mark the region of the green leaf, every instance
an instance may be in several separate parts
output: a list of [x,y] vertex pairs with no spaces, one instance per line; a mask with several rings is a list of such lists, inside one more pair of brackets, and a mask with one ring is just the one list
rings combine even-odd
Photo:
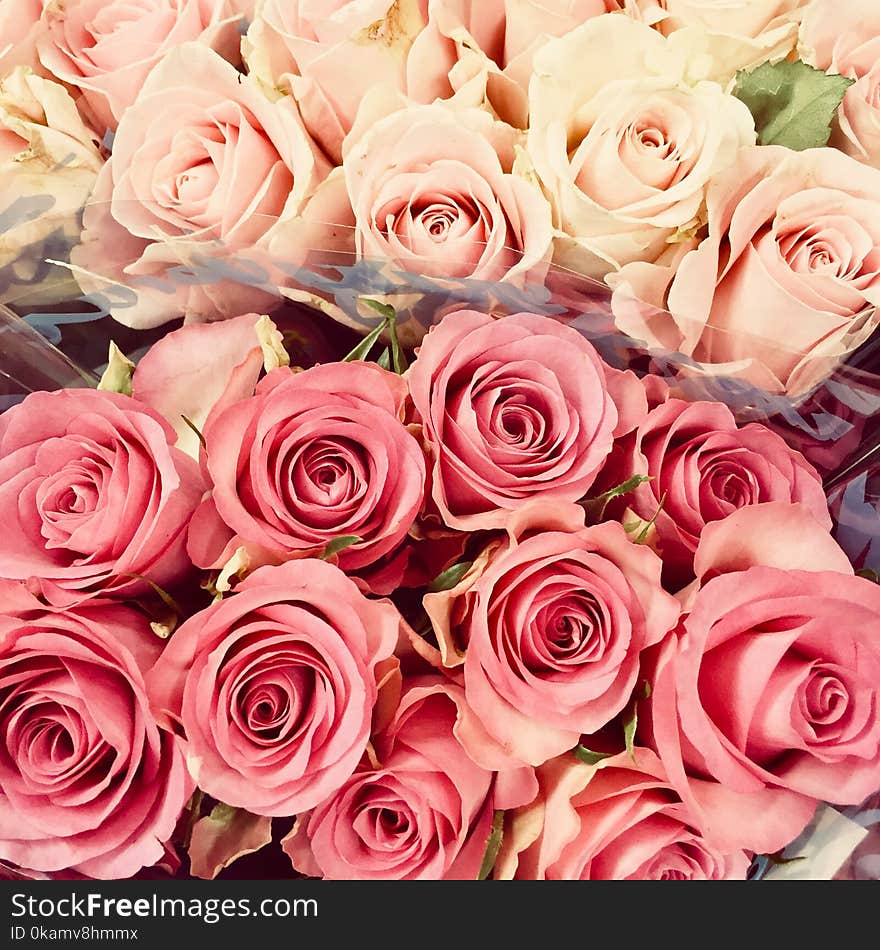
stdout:
[[204,436],[200,430],[189,418],[184,415],[180,415],[186,425],[196,434],[203,449],[207,450],[206,440],[205,440]]
[[667,494],[665,491],[661,498],[656,511],[650,520],[646,522],[641,520],[624,525],[624,530],[630,534],[639,532],[633,541],[639,544],[644,543],[650,531],[664,507]]
[[387,347],[382,353],[376,362],[382,369],[390,370],[391,366],[391,358],[389,349]]
[[598,495],[594,498],[589,498],[582,503],[588,515],[597,520],[601,519],[609,502],[613,499],[633,491],[641,485],[652,480],[651,476],[635,475],[620,484]]
[[408,364],[397,335],[396,313],[389,321],[391,348],[394,370],[398,375],[402,375],[408,368]]
[[652,476],[635,475],[611,489],[601,494],[590,501],[610,500],[614,498],[633,491],[641,485],[652,480]]
[[737,74],[734,95],[748,107],[754,117],[759,145],[781,145],[797,151],[827,146],[831,133],[831,125],[845,93],[854,80],[839,75],[826,73],[799,60],[794,62],[765,63],[750,71],[741,71]]
[[387,325],[387,319],[376,327],[357,345],[343,358],[342,362],[347,362],[365,360]]
[[386,322],[390,322],[396,318],[396,310],[390,305],[373,299],[365,298],[361,298],[362,302],[375,311],[382,315]]
[[322,558],[326,560],[346,549],[364,540],[359,536],[350,535],[352,536],[342,536],[334,539],[327,544],[323,553]]
[[496,810],[493,817],[492,826],[478,875],[476,880],[485,880],[492,873],[502,843],[503,837],[504,811]]
[[580,744],[573,749],[574,755],[582,762],[588,765],[594,765],[606,758],[612,757],[613,753],[603,753],[590,750]]
[[856,572],[856,576],[861,577],[876,583],[880,584],[880,574],[869,568],[864,568]]
[[428,592],[435,593],[450,590],[457,586],[474,564],[472,561],[464,561],[456,564],[439,574],[428,586]]
[[637,707],[637,703],[633,702],[630,709],[628,718],[624,721],[624,725],[623,729],[624,733],[625,748],[631,759],[635,762],[634,747],[634,740],[638,722]]

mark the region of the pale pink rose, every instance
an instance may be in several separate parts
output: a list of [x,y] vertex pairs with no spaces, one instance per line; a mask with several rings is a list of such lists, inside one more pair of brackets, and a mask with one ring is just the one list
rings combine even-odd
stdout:
[[0,730],[3,753],[0,757],[0,857],[28,869],[50,872],[69,869],[92,878],[124,879],[161,860],[194,785],[187,772],[179,739],[158,725],[151,712],[144,679],[161,652],[161,642],[151,631],[146,616],[130,608],[101,602],[52,612],[17,584],[0,581]]
[[527,93],[533,52],[550,37],[561,35],[584,20],[618,7],[615,0],[483,0],[478,5],[455,0],[368,0],[362,3],[345,0],[262,0],[243,48],[249,70],[268,86],[293,92],[309,130],[335,164],[341,164],[344,138],[352,130],[367,84],[350,81],[352,75],[370,76],[370,85],[383,85],[423,104],[451,98],[465,106],[488,106],[503,120],[525,129],[528,113]]
[[856,81],[847,89],[837,113],[837,123],[831,143],[861,161],[880,168],[880,9],[876,4],[859,0],[847,0],[829,5],[818,0],[813,0],[805,11],[800,31],[800,55],[805,62],[828,72],[842,75]]
[[738,70],[752,68],[764,62],[784,59],[793,51],[797,41],[798,23],[809,0],[622,0],[626,13],[695,50],[709,55],[710,63],[703,65],[720,81],[733,77]]
[[0,0],[0,78],[4,77],[18,66],[27,66],[42,74],[43,70],[38,57],[36,44],[40,31],[40,18],[47,0]]
[[[699,589],[680,636],[666,642],[651,678],[653,690],[642,720],[650,725],[645,734],[663,762],[672,785],[695,812],[707,837],[721,847],[739,847],[770,854],[792,840],[809,820],[817,800],[843,805],[859,803],[880,785],[880,728],[876,715],[880,677],[880,590],[872,581],[835,571],[801,571],[758,566],[715,577]],[[714,781],[715,785],[693,784],[693,779]]]
[[54,76],[82,92],[82,110],[99,135],[115,130],[123,114],[137,98],[150,72],[168,51],[189,41],[199,41],[233,63],[239,60],[239,16],[233,13],[224,0],[49,0],[42,18],[42,30],[38,42],[38,53],[43,64]]
[[530,87],[529,158],[551,203],[556,231],[554,262],[598,280],[631,261],[655,261],[663,255],[682,255],[703,219],[707,184],[721,171],[734,163],[739,148],[755,143],[754,120],[746,107],[715,81],[689,81],[686,72],[690,59],[660,34],[626,17],[611,15],[595,18],[542,48],[535,56],[535,72]]
[[0,577],[22,580],[52,604],[70,604],[101,594],[127,598],[148,589],[145,579],[164,589],[186,577],[191,568],[185,549],[185,530],[205,488],[197,464],[173,446],[175,435],[168,423],[147,406],[121,394],[87,389],[69,389],[52,393],[35,392],[0,416],[0,504],[4,528],[0,536]]
[[321,560],[303,560],[298,563],[258,569],[237,586],[236,592],[191,617],[173,635],[147,679],[151,700],[159,716],[180,724],[185,734],[187,761],[199,787],[222,802],[260,815],[289,816],[313,807],[341,786],[355,770],[366,748],[379,695],[378,684],[396,663],[392,658],[401,618],[390,601],[369,601],[338,568]]
[[413,679],[403,696],[391,722],[372,738],[372,752],[343,786],[311,812],[301,814],[283,845],[296,870],[311,876],[335,880],[476,880],[481,865],[495,811],[528,803],[537,791],[530,769],[508,771],[499,776],[493,769],[504,763],[504,754],[480,728],[466,704],[462,688],[438,677]]
[[730,409],[721,403],[669,400],[650,411],[634,433],[618,442],[601,476],[601,487],[607,490],[637,475],[650,479],[612,502],[606,512],[620,514],[624,510],[645,522],[653,521],[654,543],[664,560],[664,579],[676,588],[692,579],[693,556],[706,526],[748,506],[774,501],[803,502],[827,530],[832,525],[820,476],[798,451],[790,448],[779,435],[758,422],[739,427]]
[[93,293],[121,323],[140,328],[153,327],[181,316],[188,322],[204,322],[278,305],[277,277],[271,274],[265,249],[280,223],[296,215],[328,168],[315,151],[291,100],[272,103],[254,80],[245,77],[210,48],[200,43],[186,43],[167,54],[149,75],[135,104],[126,110],[115,136],[112,156],[102,170],[85,213],[82,244],[72,252],[82,290]]
[[298,374],[283,368],[270,373],[259,385],[255,395],[218,409],[205,424],[204,466],[212,490],[196,514],[189,532],[188,548],[193,561],[200,567],[221,567],[239,546],[247,548],[253,565],[321,555],[329,543],[340,537],[360,538],[338,554],[338,562],[347,572],[374,564],[401,544],[422,507],[425,479],[425,461],[421,447],[402,421],[406,387],[400,377],[368,362],[323,364]]
[[387,85],[400,90],[405,84],[407,56],[414,38],[425,26],[428,0],[367,0],[363,2],[336,0],[262,0],[242,46],[249,72],[269,87],[292,91],[309,131],[335,164],[341,164],[343,139],[350,130],[367,84],[351,77],[369,77],[369,85]]
[[704,839],[695,817],[670,786],[658,757],[648,748],[635,747],[631,756],[626,752],[604,759],[593,767],[577,761],[573,753],[554,759],[537,770],[540,792],[535,802],[514,812],[505,831],[495,877],[531,880],[745,880],[751,857],[738,848],[726,854]]
[[[455,110],[444,105],[407,105],[406,100],[390,100],[378,89],[365,100],[358,124],[346,141],[343,168],[334,169],[307,204],[301,217],[282,228],[270,248],[276,260],[304,261],[306,267],[346,265],[380,269],[392,294],[403,294],[403,302],[389,301],[402,311],[407,309],[407,287],[407,274],[415,274],[416,290],[426,285],[442,301],[429,310],[440,311],[446,293],[455,304],[465,292],[504,301],[506,291],[514,295],[533,286],[543,288],[552,252],[552,230],[549,205],[539,188],[514,171],[517,134],[477,108]],[[416,344],[425,331],[424,320],[402,319],[398,329],[403,344]],[[426,319],[438,322],[443,313],[429,312]],[[314,250],[303,258],[303,248]]]
[[680,605],[660,587],[661,561],[649,547],[633,543],[621,525],[610,521],[593,527],[565,531],[547,530],[542,518],[521,517],[517,535],[493,554],[466,594],[466,608],[457,631],[464,654],[463,673],[467,701],[490,735],[524,762],[535,766],[576,746],[582,734],[596,732],[624,709],[639,681],[641,652],[660,641],[677,623]]
[[764,389],[793,396],[804,393],[832,371],[842,359],[870,336],[880,320],[876,307],[880,299],[880,173],[829,147],[796,152],[776,145],[742,149],[734,166],[713,179],[708,190],[708,236],[674,268],[641,263],[629,265],[614,277],[612,305],[618,327],[632,337],[694,359],[697,371],[738,377]]
[[97,136],[84,124],[68,91],[59,83],[45,79],[22,65],[0,79],[0,207],[3,217],[0,251],[0,300],[26,309],[75,299],[79,289],[68,268],[48,264],[49,260],[65,262],[80,238],[82,209],[94,186],[103,161]]
[[645,411],[643,392],[641,410],[619,412],[611,393],[614,371],[604,365],[592,345],[576,331],[551,318],[532,314],[517,314],[497,319],[475,311],[450,313],[425,336],[406,378],[433,462],[432,496],[445,523],[458,529],[473,530],[503,526],[508,513],[536,497],[575,503],[587,493],[628,415],[637,420]]

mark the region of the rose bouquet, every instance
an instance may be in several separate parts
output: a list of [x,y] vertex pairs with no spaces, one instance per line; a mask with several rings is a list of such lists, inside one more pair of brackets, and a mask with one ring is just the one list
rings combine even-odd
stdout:
[[865,832],[880,785],[880,360],[880,150],[876,11],[860,0],[595,0],[288,2],[277,0],[0,0],[0,518],[0,868],[13,875],[62,877],[555,878],[751,878],[794,873],[877,877]]
[[169,332],[135,366],[115,350],[99,385],[32,393],[2,416],[0,573],[4,580],[0,692],[4,738],[2,858],[25,872],[119,878],[158,865],[205,877],[273,843],[291,860],[287,873],[326,878],[745,878],[756,857],[777,854],[804,831],[820,802],[855,807],[880,787],[880,725],[875,714],[880,677],[880,587],[855,569],[836,541],[820,476],[804,456],[762,423],[740,424],[721,402],[683,400],[662,380],[613,369],[577,331],[548,316],[457,311],[428,332],[409,367],[395,337],[374,363],[369,338],[344,359],[293,368],[275,324],[255,314]]

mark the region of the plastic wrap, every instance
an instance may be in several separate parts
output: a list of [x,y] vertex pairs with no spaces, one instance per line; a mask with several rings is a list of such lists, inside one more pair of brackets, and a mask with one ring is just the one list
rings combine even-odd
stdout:
[[[835,525],[834,534],[859,572],[880,575],[880,338],[871,335],[873,323],[866,314],[844,348],[832,353],[819,347],[813,356],[786,350],[778,341],[737,339],[739,350],[776,351],[800,367],[797,385],[788,390],[758,386],[752,373],[704,364],[660,343],[659,324],[673,324],[672,315],[612,295],[607,287],[559,267],[548,266],[543,281],[430,278],[348,252],[335,255],[317,247],[297,261],[243,262],[207,255],[191,258],[158,277],[122,282],[109,276],[79,274],[83,293],[49,304],[22,289],[21,258],[0,294],[7,304],[0,309],[0,408],[7,408],[34,390],[96,384],[105,365],[111,339],[135,362],[156,339],[181,323],[178,318],[144,330],[125,326],[143,296],[170,294],[170,288],[205,286],[222,291],[233,273],[239,289],[253,289],[253,310],[271,313],[297,366],[341,358],[359,338],[377,326],[381,318],[367,299],[395,307],[401,343],[414,348],[432,324],[454,309],[480,309],[498,315],[527,311],[552,316],[577,328],[612,366],[660,378],[683,398],[721,401],[730,407],[740,422],[764,421],[804,454],[822,474]],[[803,837],[790,845],[781,862],[756,868],[754,877],[768,880],[791,877],[880,879],[880,790],[860,807],[843,810],[824,807]],[[625,334],[616,325],[617,314],[637,306],[646,340]],[[60,288],[63,274],[78,273],[63,264],[51,264]],[[41,279],[46,275],[38,267],[31,272]],[[712,327],[713,333],[729,333],[725,328]]]

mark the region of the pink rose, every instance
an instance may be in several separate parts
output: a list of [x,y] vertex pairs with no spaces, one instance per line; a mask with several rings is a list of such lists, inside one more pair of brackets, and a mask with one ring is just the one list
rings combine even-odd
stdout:
[[476,880],[496,810],[527,802],[534,796],[534,779],[528,769],[496,777],[494,769],[504,755],[480,729],[467,707],[461,688],[438,678],[415,679],[405,693],[391,723],[373,738],[373,752],[340,789],[309,813],[301,815],[283,846],[298,872],[329,879]]
[[422,506],[426,466],[421,448],[402,420],[406,388],[401,378],[370,363],[332,363],[297,373],[278,368],[259,384],[255,396],[241,400],[210,416],[205,427],[205,465],[213,490],[196,514],[189,537],[189,553],[199,567],[221,567],[239,546],[247,547],[253,563],[269,563],[322,554],[328,543],[343,536],[361,539],[339,553],[339,564],[348,572],[371,565],[402,543]]
[[[300,261],[308,268],[363,263],[383,274],[376,289],[388,284],[387,295],[404,294],[402,310],[407,308],[407,274],[417,275],[416,289],[428,286],[440,299],[423,318],[401,319],[398,330],[404,344],[416,344],[425,332],[425,320],[438,322],[449,296],[454,304],[469,292],[505,304],[505,295],[522,297],[531,286],[542,286],[548,271],[552,246],[550,209],[540,189],[514,170],[517,135],[480,108],[454,109],[440,104],[417,106],[386,98],[378,88],[365,100],[357,125],[345,142],[343,168],[334,169],[306,205],[302,217],[283,226],[270,248],[275,259]],[[333,313],[344,322],[351,322],[350,315]]]
[[155,710],[182,726],[186,738],[187,760],[199,787],[222,802],[260,815],[288,816],[313,807],[347,781],[365,751],[379,694],[378,684],[397,664],[392,658],[401,619],[390,601],[368,601],[339,569],[321,560],[304,560],[296,564],[258,569],[235,588],[237,592],[188,619],[174,634],[147,680]]
[[701,67],[710,68],[721,81],[732,78],[737,70],[751,68],[767,61],[775,62],[785,58],[793,51],[797,41],[798,22],[810,0],[624,0],[625,11],[667,35],[681,33],[694,55],[700,53],[711,58]]
[[514,812],[503,841],[495,876],[534,880],[745,880],[751,858],[741,850],[724,853],[705,840],[692,814],[667,782],[662,765],[650,749],[634,748],[632,759],[626,752],[604,759],[594,767],[581,763],[571,754],[552,760],[538,770],[540,792],[535,802]]
[[4,78],[16,67],[22,65],[30,67],[40,74],[44,74],[37,55],[36,42],[40,32],[40,19],[46,0],[0,0],[0,79]]
[[593,347],[578,332],[552,319],[532,314],[518,314],[498,319],[473,311],[462,311],[448,315],[427,334],[407,375],[414,406],[422,421],[424,437],[433,459],[432,495],[445,522],[452,527],[471,530],[503,526],[508,512],[537,497],[572,502],[584,497],[609,453],[621,418],[609,391],[609,379],[615,373],[603,364]]
[[146,329],[183,316],[187,322],[202,322],[278,306],[277,277],[272,275],[266,248],[279,223],[296,215],[328,168],[317,156],[291,100],[273,103],[254,80],[242,75],[206,45],[187,42],[168,53],[150,73],[135,104],[126,110],[115,136],[112,156],[101,172],[84,215],[82,243],[72,254],[82,289],[104,305],[120,323]]
[[[465,595],[467,608],[457,630],[464,656],[463,673],[467,701],[490,735],[524,762],[537,765],[576,746],[582,734],[595,733],[624,709],[638,683],[641,652],[659,641],[677,624],[679,604],[660,587],[661,562],[649,547],[633,543],[619,524],[613,522],[572,530],[547,530],[541,515],[537,524],[527,511],[508,545],[497,549]],[[441,628],[436,633],[441,640],[446,632]]]
[[386,84],[398,90],[405,84],[406,58],[414,38],[425,25],[427,0],[369,0],[365,3],[345,0],[264,0],[249,29],[242,47],[249,71],[269,87],[287,88],[293,93],[309,131],[335,164],[341,164],[342,141],[351,128],[367,84],[351,80],[353,76],[370,76],[370,85]]
[[137,98],[149,73],[168,51],[188,41],[199,41],[233,63],[239,59],[239,17],[233,14],[225,0],[147,0],[136,5],[122,0],[47,0],[38,47],[40,60],[53,75],[82,92],[84,112],[99,134],[115,129],[124,112]]
[[22,580],[53,604],[72,604],[100,593],[126,598],[148,589],[142,578],[162,587],[173,585],[191,570],[185,550],[185,530],[204,489],[197,464],[173,446],[176,437],[169,424],[150,408],[128,397],[104,391],[71,389],[53,393],[35,392],[0,417],[0,505],[5,529],[0,534],[0,577]]
[[838,804],[858,804],[880,784],[880,730],[876,715],[880,685],[880,588],[869,580],[831,570],[796,570],[757,566],[712,578],[699,590],[679,636],[670,640],[660,654],[653,677],[653,690],[643,721],[651,724],[647,734],[665,766],[671,783],[699,817],[704,833],[718,845],[772,853],[793,839],[809,820],[817,800]]
[[832,143],[854,157],[880,168],[880,15],[877,6],[857,0],[847,0],[831,5],[814,0],[805,10],[800,30],[800,51],[802,60],[825,71],[842,75],[856,81],[847,89],[837,113],[837,128],[833,134]]
[[820,476],[798,451],[790,448],[779,435],[757,422],[738,427],[731,410],[721,403],[669,400],[650,411],[634,433],[619,441],[600,479],[605,490],[638,475],[651,479],[610,504],[609,512],[628,508],[631,514],[645,522],[653,522],[657,546],[664,560],[664,577],[672,584],[686,583],[692,576],[693,556],[705,527],[745,507],[772,501],[803,502],[820,522],[830,530],[831,522]]
[[[876,309],[880,294],[880,173],[830,148],[796,152],[776,145],[742,149],[735,165],[712,180],[707,191],[708,237],[682,258],[677,268],[641,263],[630,264],[611,280],[616,290],[611,304],[620,330],[651,345],[683,353],[714,374],[736,376],[766,390],[799,396],[829,374],[844,357],[869,337],[880,320]],[[763,301],[761,306],[742,306],[743,299]]]
[[159,861],[193,788],[178,738],[156,724],[150,710],[144,679],[160,653],[162,643],[151,631],[146,618],[135,610],[100,602],[64,611],[49,611],[18,584],[0,583],[0,858],[37,871],[73,870],[91,878],[124,879]]

